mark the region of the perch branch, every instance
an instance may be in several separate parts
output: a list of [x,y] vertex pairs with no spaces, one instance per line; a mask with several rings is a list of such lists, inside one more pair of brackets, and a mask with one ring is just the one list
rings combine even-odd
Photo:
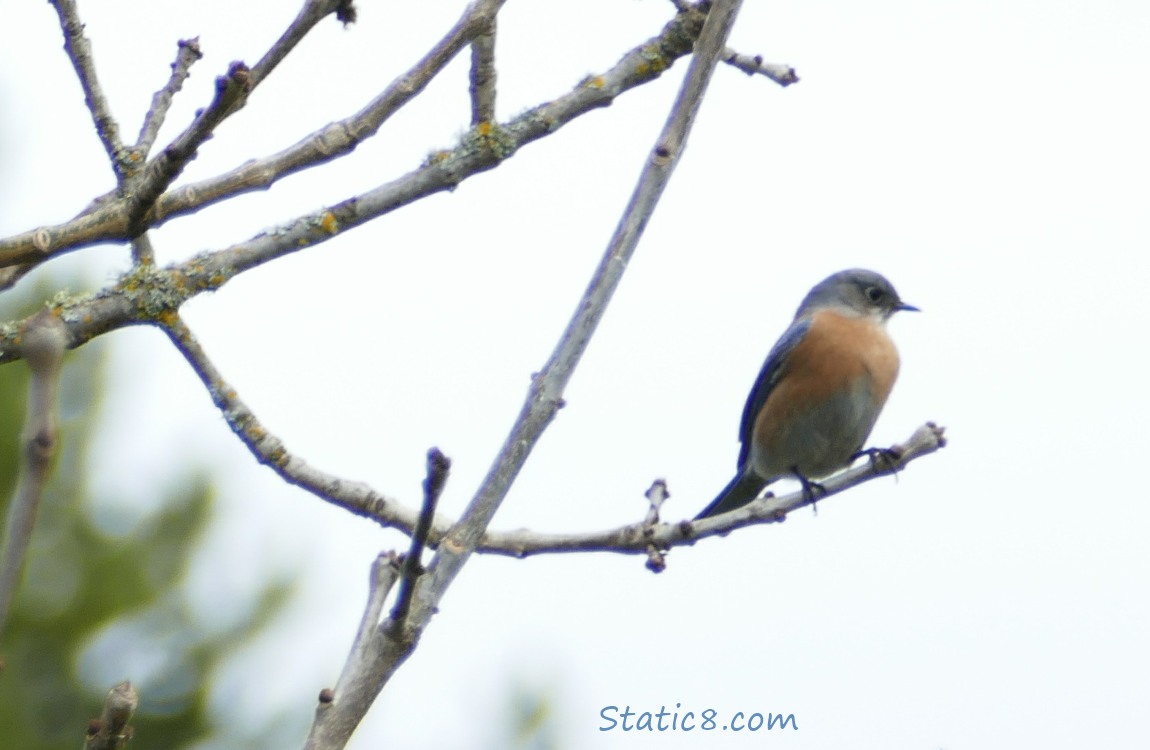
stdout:
[[[486,533],[477,551],[519,557],[548,553],[585,552],[608,552],[624,554],[648,554],[651,545],[660,550],[692,545],[700,539],[724,535],[742,527],[784,521],[789,514],[811,502],[810,495],[799,490],[782,496],[767,496],[735,511],[698,521],[667,522],[654,525],[643,523],[593,533],[549,534],[523,530]],[[946,445],[944,428],[927,422],[915,431],[906,441],[891,447],[892,458],[866,462],[820,482],[827,494],[819,493],[818,502],[868,481],[900,471],[912,461],[935,452]]]

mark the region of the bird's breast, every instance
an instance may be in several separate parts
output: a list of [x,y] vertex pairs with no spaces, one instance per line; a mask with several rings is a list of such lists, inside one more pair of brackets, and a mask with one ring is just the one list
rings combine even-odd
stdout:
[[778,380],[755,421],[751,459],[757,474],[768,479],[789,473],[796,467],[803,475],[814,478],[825,476],[847,465],[866,440],[892,388],[898,372],[899,360],[896,348],[881,324],[871,319],[846,316],[828,309],[811,315],[811,325],[801,341],[789,353]]

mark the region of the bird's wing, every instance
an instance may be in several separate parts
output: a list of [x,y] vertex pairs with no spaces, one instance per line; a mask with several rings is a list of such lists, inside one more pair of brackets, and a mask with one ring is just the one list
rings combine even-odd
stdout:
[[741,470],[746,467],[751,445],[752,434],[755,421],[772,391],[784,373],[787,357],[803,339],[810,327],[811,323],[809,318],[801,318],[793,322],[771,349],[761,369],[745,405],[740,425],[739,438],[741,445],[738,465]]

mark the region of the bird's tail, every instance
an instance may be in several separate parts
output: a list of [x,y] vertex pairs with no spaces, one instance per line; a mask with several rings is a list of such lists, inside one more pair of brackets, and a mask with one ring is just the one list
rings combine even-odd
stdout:
[[740,473],[734,477],[712,502],[695,517],[696,520],[720,514],[743,506],[754,500],[765,486],[766,482],[750,471]]

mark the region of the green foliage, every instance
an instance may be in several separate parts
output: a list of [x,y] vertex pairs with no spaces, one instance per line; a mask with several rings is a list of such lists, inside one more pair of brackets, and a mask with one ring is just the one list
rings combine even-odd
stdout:
[[[114,536],[107,531],[108,523],[95,523],[85,487],[85,446],[101,437],[92,432],[102,384],[99,348],[91,345],[68,354],[61,391],[62,447],[38,515],[29,558],[0,649],[5,665],[0,678],[0,747],[39,750],[81,747],[89,719],[99,715],[105,692],[119,679],[130,679],[140,693],[140,707],[131,723],[135,734],[129,746],[135,750],[183,748],[227,732],[213,723],[207,705],[210,677],[217,665],[268,622],[287,596],[287,585],[269,585],[237,625],[223,632],[209,630],[190,612],[181,585],[211,515],[212,495],[208,482],[198,477],[156,490],[158,508],[146,519]],[[24,364],[0,366],[0,514],[5,514],[14,483],[27,380]],[[117,674],[108,684],[86,684],[82,676]]]

